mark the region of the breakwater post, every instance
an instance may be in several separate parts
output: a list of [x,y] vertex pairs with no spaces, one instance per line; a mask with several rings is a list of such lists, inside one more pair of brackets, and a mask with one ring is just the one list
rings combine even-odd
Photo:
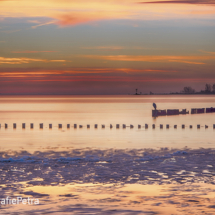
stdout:
[[13,123],[13,129],[16,129],[16,123]]

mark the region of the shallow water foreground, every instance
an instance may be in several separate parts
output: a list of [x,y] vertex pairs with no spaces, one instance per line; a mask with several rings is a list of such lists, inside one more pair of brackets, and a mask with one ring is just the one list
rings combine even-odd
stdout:
[[196,150],[185,148],[182,150],[163,148],[158,150],[148,149],[141,150],[139,149],[128,150],[106,149],[107,150],[85,148],[87,149],[76,149],[58,152],[51,151],[47,152],[37,152],[30,154],[25,151],[19,152],[2,152],[1,156],[4,157],[0,160],[1,180],[1,198],[8,196],[11,198],[23,197],[21,198],[36,198],[40,200],[40,205],[25,205],[21,204],[17,205],[1,205],[1,213],[8,214],[100,214],[214,214],[215,210],[215,169],[214,165],[215,161],[215,150],[209,149],[196,149]]

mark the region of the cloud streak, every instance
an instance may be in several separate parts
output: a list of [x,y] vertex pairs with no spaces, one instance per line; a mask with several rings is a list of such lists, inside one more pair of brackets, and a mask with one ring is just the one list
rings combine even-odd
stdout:
[[113,61],[124,61],[143,62],[173,62],[191,64],[204,64],[206,63],[201,61],[215,60],[215,56],[211,55],[195,56],[146,56],[140,56],[122,55],[109,55],[105,56],[97,55],[85,55],[81,57],[83,57],[93,59],[97,59]]
[[198,4],[215,5],[215,1],[213,0],[171,0],[169,1],[153,1],[141,2],[139,3],[146,4]]
[[23,51],[13,51],[10,53],[29,53],[27,54],[34,53],[50,53],[59,52],[57,51],[32,51],[27,50]]
[[0,64],[26,64],[34,62],[46,62],[44,63],[51,62],[66,62],[66,60],[50,60],[42,59],[26,58],[10,58],[0,57]]
[[38,76],[50,76],[63,75],[67,76],[74,75],[81,75],[79,74],[85,75],[104,74],[125,74],[123,73],[130,74],[150,74],[169,73],[177,73],[177,71],[173,70],[168,70],[148,69],[143,69],[123,68],[70,68],[72,69],[60,70],[46,70],[40,69],[42,70],[28,69],[27,70],[21,69],[10,69],[8,70],[4,69],[0,70],[0,76],[7,77],[20,77],[18,76],[24,77],[33,76],[31,75]]
[[[33,18],[37,20],[28,20],[33,25],[30,27],[34,29],[42,26],[54,24],[64,27],[69,26],[74,26],[82,24],[91,24],[99,21],[110,20],[160,20],[176,18],[187,18],[189,19],[203,17],[214,19],[215,12],[213,9],[215,4],[214,0],[186,0],[154,1],[145,1],[139,2],[135,0],[118,0],[114,1],[110,0],[104,1],[100,1],[94,0],[90,1],[86,0],[74,1],[61,1],[43,0],[31,1],[24,0],[20,1],[5,1],[0,7],[0,20],[8,17],[17,18]],[[48,21],[40,22],[36,19],[41,18],[49,18]],[[180,6],[176,8],[174,4],[180,4]],[[203,8],[198,8],[200,3]],[[144,3],[143,7],[139,6]],[[167,8],[165,5],[169,4]]]

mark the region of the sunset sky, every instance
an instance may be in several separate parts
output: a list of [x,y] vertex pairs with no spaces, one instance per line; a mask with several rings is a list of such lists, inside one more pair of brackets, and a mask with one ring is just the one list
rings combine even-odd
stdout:
[[136,88],[143,93],[153,92],[158,93],[173,92],[182,90],[184,86],[190,86],[198,90],[203,89],[206,83],[215,84],[215,0],[111,0],[36,0],[0,0],[0,94],[7,94],[130,94],[135,93]]

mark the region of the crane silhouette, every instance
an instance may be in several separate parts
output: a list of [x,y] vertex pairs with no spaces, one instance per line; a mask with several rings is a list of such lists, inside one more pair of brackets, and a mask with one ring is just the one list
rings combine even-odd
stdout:
[[157,106],[154,102],[153,105],[153,106],[155,109],[156,111]]

